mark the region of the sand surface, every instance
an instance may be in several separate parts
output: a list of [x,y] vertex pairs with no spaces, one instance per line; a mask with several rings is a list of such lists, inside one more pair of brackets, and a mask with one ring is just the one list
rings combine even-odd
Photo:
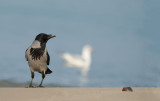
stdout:
[[160,101],[160,88],[132,88],[133,90],[133,92],[122,92],[122,88],[62,88],[56,87],[58,88],[0,88],[0,101]]

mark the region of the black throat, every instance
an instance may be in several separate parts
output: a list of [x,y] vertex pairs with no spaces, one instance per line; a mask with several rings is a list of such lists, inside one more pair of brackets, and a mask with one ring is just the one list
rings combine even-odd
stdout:
[[31,48],[30,51],[30,55],[32,56],[32,60],[38,60],[39,59],[40,61],[41,56],[42,58],[45,51],[46,43],[41,43],[40,46],[41,44],[41,48]]

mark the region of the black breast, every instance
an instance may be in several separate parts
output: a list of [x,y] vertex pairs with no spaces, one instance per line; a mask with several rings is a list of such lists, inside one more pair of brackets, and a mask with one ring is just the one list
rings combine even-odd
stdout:
[[40,48],[31,48],[30,51],[30,55],[32,56],[32,60],[35,60],[39,59],[40,61],[40,59],[43,55],[44,53],[44,49]]

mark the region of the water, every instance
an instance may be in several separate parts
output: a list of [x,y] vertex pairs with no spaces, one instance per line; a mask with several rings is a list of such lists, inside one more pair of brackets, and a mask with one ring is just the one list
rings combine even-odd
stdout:
[[[57,35],[57,37],[48,41],[47,46],[51,59],[51,63],[49,67],[53,72],[52,74],[46,76],[45,80],[43,85],[53,86],[57,85],[58,86],[81,87],[121,87],[125,86],[144,87],[155,87],[159,86],[160,81],[158,77],[160,76],[160,69],[156,67],[152,67],[153,64],[150,64],[151,61],[148,60],[143,57],[143,53],[140,57],[139,55],[135,56],[130,53],[129,57],[127,51],[129,45],[125,47],[125,54],[122,52],[121,54],[121,48],[118,50],[112,50],[117,48],[112,46],[108,44],[101,44],[101,42],[107,41],[103,38],[98,39],[92,36],[92,39],[88,41],[89,34],[86,38],[82,38],[87,42],[78,43],[81,42],[81,39],[77,39],[77,43],[75,43],[69,40],[75,40],[75,38],[71,37],[67,41],[69,42],[65,45],[66,39],[61,37],[67,37],[67,35]],[[1,54],[1,68],[0,75],[1,73],[0,83],[3,84],[2,87],[4,86],[15,87],[15,85],[19,86],[28,85],[31,79],[30,70],[29,70],[27,62],[24,57],[26,48],[31,44],[34,38],[29,35],[24,35],[27,37],[19,36],[16,42],[11,43],[12,39],[5,43],[8,47],[1,50],[6,54]],[[82,76],[80,70],[75,68],[67,68],[64,64],[64,60],[59,57],[59,51],[69,52],[75,54],[81,54],[81,50],[84,44],[85,43],[89,43],[91,40],[90,44],[94,49],[96,51],[92,53],[92,61],[90,69],[87,76]],[[37,85],[41,82],[41,74],[35,72],[35,78],[33,82]],[[96,39],[96,43],[91,42]],[[138,50],[137,54],[142,51]],[[59,42],[63,40],[65,42]],[[122,46],[122,44],[116,43]],[[116,53],[120,51],[120,54]]]
[[[119,1],[120,0],[113,1],[109,0],[88,2],[80,1],[73,2],[72,0],[67,1],[38,1],[39,3],[37,6],[37,1],[33,1],[29,0],[25,2],[17,0],[11,3],[3,1],[0,4],[1,17],[0,20],[0,34],[0,85],[3,87],[8,86],[6,87],[24,86],[28,85],[31,79],[30,71],[26,60],[25,59],[25,51],[31,44],[37,34],[43,32],[51,34],[54,33],[57,37],[48,41],[47,46],[51,59],[49,68],[54,72],[49,75],[47,75],[44,81],[44,85],[49,86],[86,87],[121,87],[125,86],[142,87],[160,87],[160,62],[159,33],[159,17],[159,8],[160,2],[155,0],[152,2],[146,0],[134,1],[131,2],[127,0]],[[80,55],[82,47],[87,44],[91,45],[95,51],[92,55],[92,59],[91,68],[86,77],[83,77],[78,69],[72,68],[68,68],[64,65],[64,61],[59,57],[59,52],[67,52]],[[36,72],[34,82],[35,84],[39,84],[41,80],[41,75]]]

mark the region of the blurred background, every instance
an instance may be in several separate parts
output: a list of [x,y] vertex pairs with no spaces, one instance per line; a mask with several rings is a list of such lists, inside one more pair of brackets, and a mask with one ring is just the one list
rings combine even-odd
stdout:
[[[31,79],[30,71],[26,60],[25,59],[25,50],[31,45],[37,34],[43,32],[49,34],[55,34],[56,37],[48,41],[47,46],[51,59],[49,68],[54,72],[49,75],[47,75],[44,81],[44,86],[59,86],[82,87],[121,87],[125,86],[142,87],[160,87],[160,36],[160,32],[159,28],[160,24],[160,1],[158,0],[1,0],[0,3],[0,72],[0,86],[3,87],[7,86],[10,87],[17,85],[21,85],[28,86]],[[68,52],[74,54],[81,54],[82,48],[86,44],[90,45],[95,50],[92,54],[92,62],[87,76],[83,77],[79,69],[73,68],[68,68],[64,65],[65,61],[59,56],[59,52]],[[34,83],[39,84],[41,80],[41,74],[35,73]]]

